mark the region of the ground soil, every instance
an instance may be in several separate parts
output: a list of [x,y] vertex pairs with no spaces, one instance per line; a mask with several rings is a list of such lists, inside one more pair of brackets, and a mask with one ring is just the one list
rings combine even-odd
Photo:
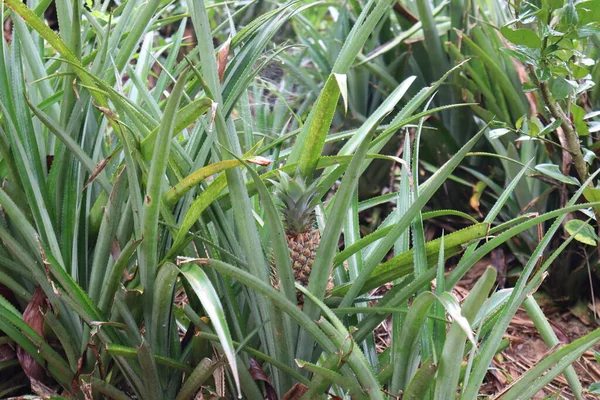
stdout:
[[[481,393],[501,398],[501,393],[507,388],[521,375],[552,351],[543,341],[534,326],[532,321],[523,310],[519,310],[513,319],[505,335],[510,341],[509,347],[497,355],[493,362],[493,367],[488,374]],[[596,300],[595,304],[585,304],[581,303],[571,309],[559,308],[552,301],[550,297],[541,292],[537,299],[561,343],[568,343],[583,336],[599,327],[598,320],[594,317],[593,308],[599,309],[600,299]],[[593,382],[600,382],[600,366],[594,356],[594,350],[589,350],[574,366],[585,390],[585,399],[600,399],[598,395],[587,393],[587,389]],[[559,376],[549,385],[535,397],[536,399],[551,398],[573,399],[574,398],[563,376]],[[456,287],[455,294],[459,299],[463,299],[490,263],[489,261],[482,261],[471,270]],[[600,345],[595,350],[600,351]]]

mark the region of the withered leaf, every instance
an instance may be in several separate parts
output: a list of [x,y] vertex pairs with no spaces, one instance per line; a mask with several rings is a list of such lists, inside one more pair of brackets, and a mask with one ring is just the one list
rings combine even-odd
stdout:
[[228,39],[218,51],[217,59],[218,73],[220,83],[222,83],[227,63],[227,59],[229,54],[231,39]]
[[111,254],[114,260],[117,260],[119,256],[121,253],[121,249],[118,241],[116,237],[115,237],[112,243],[111,248]]
[[257,381],[263,381],[265,385],[266,395],[266,400],[278,400],[277,394],[270,381],[268,377],[260,365],[255,359],[250,358],[249,361],[250,366],[249,371],[253,379]]
[[272,160],[270,160],[264,157],[258,156],[256,156],[249,159],[247,159],[247,162],[261,166],[266,166],[272,163]]
[[15,359],[16,355],[15,351],[7,344],[0,346],[0,363],[11,360]]
[[112,157],[112,155],[109,155],[108,157],[100,161],[96,167],[95,168],[87,182],[85,184],[83,188],[84,191],[90,183],[91,184],[105,168],[108,164],[110,160]]
[[[43,327],[44,321],[42,310],[45,307],[47,299],[44,293],[39,286],[35,290],[33,295],[23,314],[23,321],[42,337],[44,337]],[[46,377],[45,369],[35,361],[35,359],[28,353],[20,347],[17,347],[17,357],[25,373],[31,381],[43,381]]]
[[43,399],[50,399],[55,398],[58,394],[56,391],[51,388],[47,386],[42,382],[35,379],[31,379],[31,388],[32,392],[36,394],[42,398]]
[[281,400],[297,400],[301,398],[308,390],[308,387],[305,385],[300,383],[296,383],[282,398]]

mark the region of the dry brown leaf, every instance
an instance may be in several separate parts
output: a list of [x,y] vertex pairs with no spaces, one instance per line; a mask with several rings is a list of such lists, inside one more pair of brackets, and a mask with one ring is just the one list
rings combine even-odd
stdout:
[[231,39],[228,39],[218,51],[217,59],[218,73],[220,83],[223,83],[223,78],[227,63],[227,59],[229,54]]
[[265,385],[266,395],[266,400],[278,400],[277,394],[270,381],[268,377],[260,365],[255,359],[249,358],[249,365],[250,363],[249,371],[253,380],[258,381],[263,381]]
[[12,36],[13,26],[11,18],[10,19],[10,15],[6,20],[3,25],[3,32],[4,38],[9,46],[12,42]]
[[104,114],[106,117],[113,121],[117,120],[117,114],[110,109],[105,107],[99,106],[98,106],[94,104],[94,107]]
[[400,1],[396,1],[393,7],[393,8],[396,13],[401,16],[407,20],[412,24],[415,24],[419,22],[418,18],[409,10],[402,5]]
[[578,301],[575,305],[569,307],[569,309],[573,315],[577,317],[582,323],[588,326],[592,325],[593,319],[586,303],[582,301]]
[[0,363],[11,360],[15,359],[16,355],[15,351],[7,344],[5,344],[0,346]]
[[308,387],[305,385],[300,383],[296,383],[281,399],[282,400],[297,400],[301,398],[308,390]]
[[[44,319],[41,309],[46,305],[46,296],[39,286],[35,290],[33,295],[23,314],[23,321],[42,337],[44,337],[43,329]],[[17,347],[17,356],[22,367],[26,375],[31,381],[33,386],[33,381],[43,381],[46,377],[45,369],[35,361],[35,359],[28,353],[20,347]]]
[[47,171],[49,172],[50,171],[53,164],[54,159],[54,155],[47,155],[46,158]]
[[83,188],[84,191],[90,183],[91,184],[104,169],[108,164],[108,163],[112,157],[112,155],[110,155],[110,156],[100,161],[100,162],[95,168],[87,182],[85,184]]
[[78,101],[81,101],[80,95],[78,90],[77,89],[77,79],[73,79],[72,83],[72,87]]
[[272,162],[272,160],[270,160],[264,157],[258,156],[247,159],[247,162],[258,165],[263,166],[267,166],[271,164]]
[[58,394],[57,392],[43,383],[35,379],[31,379],[31,388],[32,392],[36,394],[42,398],[43,399],[50,399],[54,398],[59,395]]
[[114,260],[116,261],[121,253],[121,249],[117,238],[115,237],[112,243],[111,248],[111,254]]
[[213,101],[211,104],[211,110],[209,128],[209,132],[212,132],[213,127],[217,109],[218,105],[219,104]]
[[80,386],[81,392],[83,393],[84,397],[85,400],[93,400],[93,392],[91,383],[86,381],[82,380]]
[[571,343],[571,341],[561,327],[559,326],[553,321],[549,319],[548,321],[550,324],[553,330],[560,342],[567,344]]

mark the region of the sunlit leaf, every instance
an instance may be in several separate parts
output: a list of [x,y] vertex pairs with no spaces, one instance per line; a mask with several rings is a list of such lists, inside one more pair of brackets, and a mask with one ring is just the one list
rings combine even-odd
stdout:
[[497,129],[493,129],[489,131],[489,135],[488,133],[490,139],[497,139],[506,134],[511,132],[511,130],[506,128],[499,128]]
[[565,224],[565,229],[569,234],[574,235],[576,240],[582,243],[592,246],[596,246],[597,242],[599,239],[592,226],[586,222],[581,220],[576,219],[572,219]]
[[475,341],[472,330],[471,326],[466,318],[462,314],[460,305],[457,300],[452,294],[448,292],[443,292],[439,297],[440,302],[443,304],[447,312],[456,323],[460,326],[470,342],[475,346]]

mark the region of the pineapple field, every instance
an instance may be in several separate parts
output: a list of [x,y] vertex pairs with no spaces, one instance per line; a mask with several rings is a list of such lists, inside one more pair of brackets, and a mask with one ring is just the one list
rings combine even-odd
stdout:
[[594,399],[600,397],[600,140],[600,0],[337,0],[0,0],[2,35],[0,43],[0,399],[286,399],[463,400],[490,399]]

